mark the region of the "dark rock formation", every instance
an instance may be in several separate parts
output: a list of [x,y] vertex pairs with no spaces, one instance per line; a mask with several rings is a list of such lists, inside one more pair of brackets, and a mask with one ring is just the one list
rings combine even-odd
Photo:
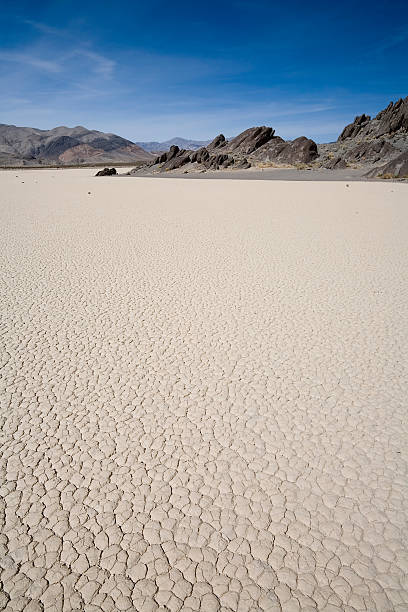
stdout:
[[387,108],[380,112],[375,119],[379,122],[376,131],[378,136],[389,134],[391,135],[400,130],[408,131],[408,95],[405,99],[401,99],[394,103],[390,103]]
[[274,136],[275,130],[270,127],[263,126],[259,127],[254,127],[246,130],[230,141],[228,143],[226,147],[228,152],[239,153],[246,155],[252,153],[271,140]]
[[251,165],[246,158],[243,158],[235,163],[234,167],[237,169],[247,169],[251,167]]
[[210,157],[210,154],[207,148],[204,147],[194,152],[190,155],[190,159],[192,163],[204,164],[207,163]]
[[265,162],[273,162],[292,165],[298,163],[309,163],[318,157],[317,145],[314,141],[303,136],[291,141],[285,141],[279,137],[275,137],[253,154],[257,160]]
[[375,163],[390,155],[398,153],[398,150],[390,143],[383,139],[377,139],[370,141],[363,141],[352,148],[345,153],[346,161],[355,162],[360,162]]
[[220,148],[226,145],[227,142],[224,135],[220,134],[214,138],[212,142],[208,144],[206,148],[209,150]]
[[408,178],[408,151],[405,151],[395,158],[382,166],[374,168],[368,172],[365,176],[370,177],[387,177],[404,178]]
[[363,128],[369,124],[371,117],[364,114],[363,115],[355,117],[354,122],[346,126],[343,130],[338,139],[339,142],[346,140],[348,138],[353,138],[357,136]]
[[250,128],[228,142],[223,134],[218,135],[210,144],[195,151],[187,150],[181,150],[176,146],[172,146],[170,150],[156,157],[155,161],[150,166],[153,171],[163,172],[177,169],[194,164],[207,170],[212,169],[235,168],[245,169],[251,167],[253,162],[272,161],[284,164],[311,163],[317,156],[317,146],[315,142],[305,137],[300,137],[292,141],[287,142],[275,135],[274,128],[261,126]]
[[392,102],[384,109],[378,113],[376,117],[372,119],[364,114],[355,118],[354,122],[345,127],[338,139],[339,142],[355,137],[366,138],[366,137],[375,138],[386,136],[390,137],[400,131],[404,132],[408,132],[408,96],[404,99],[401,99],[394,103]]
[[176,145],[172,145],[168,151],[164,153],[159,156],[154,160],[153,164],[164,164],[168,162],[174,158],[179,154],[180,150],[178,146]]
[[235,164],[235,159],[227,154],[222,153],[211,155],[210,153],[206,148],[202,148],[192,154],[190,157],[192,163],[196,162],[201,165],[208,169],[214,169],[225,168],[231,166]]
[[331,169],[343,169],[347,167],[347,162],[346,164],[345,160],[340,157],[333,157],[335,158],[330,158],[324,161],[324,163],[322,164],[324,168]]
[[98,171],[95,176],[110,176],[118,174],[115,168],[107,168],[107,167],[102,170]]
[[204,164],[208,169],[214,169],[216,170],[222,168],[226,168],[234,165],[235,162],[234,158],[226,154],[219,154],[217,155],[210,156],[209,160]]
[[190,157],[187,151],[181,150],[179,154],[175,156],[168,161],[162,166],[161,170],[166,170],[168,171],[177,169],[182,167],[190,162]]
[[155,163],[160,164],[160,171],[168,171],[180,168],[188,164],[193,163],[203,166],[207,169],[217,169],[229,167],[235,164],[234,158],[224,153],[219,153],[211,154],[209,150],[204,147],[196,151],[176,151],[176,147],[172,147],[172,150],[158,157]]

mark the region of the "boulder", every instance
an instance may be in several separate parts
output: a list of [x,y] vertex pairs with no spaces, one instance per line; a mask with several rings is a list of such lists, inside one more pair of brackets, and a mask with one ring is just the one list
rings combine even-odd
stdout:
[[102,170],[98,171],[95,176],[110,176],[118,174],[115,168],[107,168],[107,167]]
[[296,163],[309,163],[318,157],[318,151],[316,142],[303,136],[301,136],[290,142],[286,142],[286,147],[281,152],[280,157],[289,163],[295,164]]

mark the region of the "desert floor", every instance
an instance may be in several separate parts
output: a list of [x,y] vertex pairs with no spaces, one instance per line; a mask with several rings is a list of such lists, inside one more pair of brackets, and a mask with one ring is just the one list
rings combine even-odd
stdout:
[[1,337],[2,347],[0,492],[2,501],[0,548],[1,582],[0,609],[10,611],[188,610],[215,611],[408,611],[407,509],[408,505],[408,350],[408,185],[389,183],[305,182],[97,178],[90,169],[0,172]]

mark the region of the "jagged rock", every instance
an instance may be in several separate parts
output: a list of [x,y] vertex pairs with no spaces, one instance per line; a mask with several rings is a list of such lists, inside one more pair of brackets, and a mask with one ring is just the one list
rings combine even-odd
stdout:
[[329,169],[340,169],[347,168],[347,164],[345,160],[340,157],[334,157],[334,158],[326,160],[323,163],[323,167]]
[[281,152],[280,157],[289,163],[309,163],[315,159],[318,155],[317,144],[311,139],[306,138],[305,136],[301,136],[290,142],[286,142],[286,147]]
[[377,167],[369,171],[365,176],[370,177],[385,176],[389,176],[397,178],[408,178],[408,151],[405,151],[397,157],[385,164],[379,167]]
[[207,167],[213,169],[226,168],[230,166],[234,165],[234,158],[226,154],[219,154],[217,155],[211,156],[207,163],[206,162]]
[[[225,168],[234,165],[235,161],[234,158],[225,153],[212,154],[204,147],[194,152],[184,151],[169,151],[168,154],[164,154],[157,159],[155,163],[162,163],[160,170],[163,171],[167,171],[177,169],[189,163],[196,163],[205,166],[206,169],[216,169]],[[160,160],[167,160],[165,161],[158,161]]]
[[218,148],[225,146],[227,142],[224,135],[222,134],[217,135],[210,144],[208,144],[206,148],[210,150]]
[[377,135],[380,136],[387,134],[393,134],[399,130],[408,131],[408,96],[404,99],[400,99],[395,103],[390,103],[387,108],[382,111],[376,116],[376,120],[380,122],[377,128]]
[[343,130],[338,139],[339,142],[346,140],[348,138],[354,138],[361,131],[363,127],[367,126],[371,119],[371,117],[364,114],[360,115],[362,116],[357,116],[352,123],[346,126]]
[[203,147],[190,155],[190,159],[192,163],[196,162],[200,164],[208,161],[210,157],[210,153],[208,151],[205,147]]
[[291,164],[302,163],[309,163],[318,157],[317,144],[312,140],[303,136],[291,141],[285,141],[279,137],[275,137],[265,145],[257,151],[254,155],[259,161]]
[[346,152],[345,156],[348,161],[357,162],[364,162],[375,163],[387,156],[398,153],[398,149],[384,139],[378,139],[380,140],[364,141],[358,144]]
[[391,102],[386,108],[379,112],[375,118],[371,120],[370,116],[363,115],[356,117],[353,123],[346,126],[340,135],[337,141],[342,142],[350,138],[354,138],[357,136],[360,138],[377,138],[383,136],[392,136],[400,131],[404,132],[408,132],[408,96],[404,99],[399,99],[396,103]]
[[271,140],[274,136],[275,130],[270,127],[263,126],[259,127],[254,127],[246,130],[230,141],[228,143],[226,147],[228,152],[241,153],[246,155],[252,153]]
[[[188,164],[196,164],[207,169],[218,169],[231,167],[243,169],[251,167],[251,159],[262,161],[267,160],[291,164],[300,163],[308,163],[317,157],[317,146],[315,142],[305,137],[300,137],[291,142],[286,142],[281,138],[275,135],[275,131],[272,127],[261,126],[248,129],[230,141],[226,141],[224,134],[219,134],[210,144],[195,151],[181,150],[175,145],[168,151],[158,156],[150,166],[158,166],[161,172],[178,169]],[[245,156],[250,155],[250,160]]]
[[102,170],[98,171],[95,176],[110,176],[118,174],[115,168],[107,168],[107,167]]
[[185,165],[190,162],[190,155],[183,150],[179,152],[179,154],[171,159],[166,163],[162,166],[161,170],[169,171],[172,170],[177,169]]
[[245,158],[242,159],[235,163],[234,167],[237,169],[247,169],[251,167],[251,163]]
[[164,153],[159,156],[154,160],[153,164],[161,164],[165,163],[169,161],[178,155],[180,151],[179,147],[176,145],[172,145],[168,151]]

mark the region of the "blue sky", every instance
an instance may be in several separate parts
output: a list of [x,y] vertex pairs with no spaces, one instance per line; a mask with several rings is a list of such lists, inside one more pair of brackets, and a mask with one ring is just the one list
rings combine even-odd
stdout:
[[60,125],[79,125],[119,134],[132,140],[164,140],[174,136],[207,139],[222,131],[229,137],[253,125],[272,125],[284,139],[305,135],[320,141],[334,140],[345,125],[360,113],[375,114],[390,101],[408,95],[408,0],[374,1],[311,2],[292,0],[288,2],[237,0],[196,3],[189,1],[93,1],[59,0],[35,2],[2,0],[0,15],[0,122],[46,129]]

